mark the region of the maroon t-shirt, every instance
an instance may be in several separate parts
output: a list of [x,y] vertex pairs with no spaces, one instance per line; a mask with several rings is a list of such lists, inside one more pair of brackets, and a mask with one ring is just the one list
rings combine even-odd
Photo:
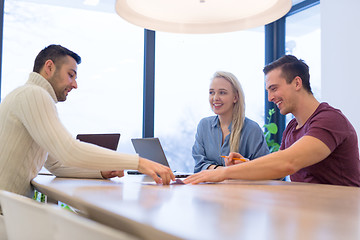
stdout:
[[356,131],[346,117],[339,110],[332,107],[326,103],[321,103],[315,111],[301,128],[296,129],[297,124],[296,119],[292,119],[287,126],[283,134],[282,143],[280,149],[286,149],[303,136],[312,136],[322,141],[331,150],[331,154],[323,160],[311,166],[305,167],[294,174],[290,176],[291,180],[297,182],[303,182],[327,184],[351,186],[360,186],[360,166],[358,142]]

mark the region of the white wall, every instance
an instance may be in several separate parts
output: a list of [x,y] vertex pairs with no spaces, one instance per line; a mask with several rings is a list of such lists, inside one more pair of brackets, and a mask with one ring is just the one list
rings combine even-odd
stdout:
[[359,11],[360,7],[360,0],[322,0],[320,4],[321,10],[321,53],[321,59],[322,63],[321,69],[322,75],[321,92],[322,100],[339,109],[346,115],[356,129],[359,139],[360,137],[360,15]]

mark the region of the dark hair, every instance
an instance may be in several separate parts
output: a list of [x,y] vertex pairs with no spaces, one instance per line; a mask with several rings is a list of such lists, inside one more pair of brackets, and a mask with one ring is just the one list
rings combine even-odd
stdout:
[[52,60],[57,67],[59,66],[59,65],[66,56],[71,56],[79,65],[81,62],[81,58],[79,55],[60,45],[50,45],[41,50],[40,52],[37,56],[34,63],[33,72],[41,73],[40,72],[40,71],[44,65],[47,60]]
[[269,73],[271,71],[275,69],[280,68],[282,72],[282,75],[286,80],[289,85],[297,75],[298,76],[302,79],[302,83],[305,90],[312,94],[311,88],[310,85],[310,79],[309,68],[308,66],[303,60],[299,59],[292,55],[286,55],[269,64],[264,67],[263,71],[265,75]]

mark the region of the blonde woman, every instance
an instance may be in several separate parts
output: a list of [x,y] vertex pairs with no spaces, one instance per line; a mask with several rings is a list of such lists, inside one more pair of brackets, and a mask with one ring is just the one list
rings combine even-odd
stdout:
[[241,86],[238,80],[232,73],[219,71],[216,72],[211,80],[209,91],[209,101],[211,109],[217,115],[208,117],[202,119],[198,125],[194,145],[192,149],[192,154],[195,161],[194,173],[209,169],[215,169],[219,167],[225,166],[224,159],[220,156],[227,156],[231,152],[238,152],[245,158],[251,160],[270,153],[264,137],[262,130],[257,123],[245,117],[245,109],[244,94]]

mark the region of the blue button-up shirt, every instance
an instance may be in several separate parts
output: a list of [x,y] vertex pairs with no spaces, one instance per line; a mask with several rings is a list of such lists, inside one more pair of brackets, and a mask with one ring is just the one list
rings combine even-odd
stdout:
[[[225,165],[224,160],[220,157],[229,155],[230,151],[230,143],[229,145],[230,134],[226,136],[224,143],[222,145],[222,133],[218,116],[210,116],[212,117],[203,118],[198,125],[194,144],[192,150],[192,154],[195,161],[194,173],[207,169],[211,165]],[[250,160],[260,157],[269,153],[269,150],[262,130],[257,123],[247,118],[245,118],[244,124],[241,133],[240,142],[238,152],[244,157]],[[231,123],[228,130],[231,131]]]

